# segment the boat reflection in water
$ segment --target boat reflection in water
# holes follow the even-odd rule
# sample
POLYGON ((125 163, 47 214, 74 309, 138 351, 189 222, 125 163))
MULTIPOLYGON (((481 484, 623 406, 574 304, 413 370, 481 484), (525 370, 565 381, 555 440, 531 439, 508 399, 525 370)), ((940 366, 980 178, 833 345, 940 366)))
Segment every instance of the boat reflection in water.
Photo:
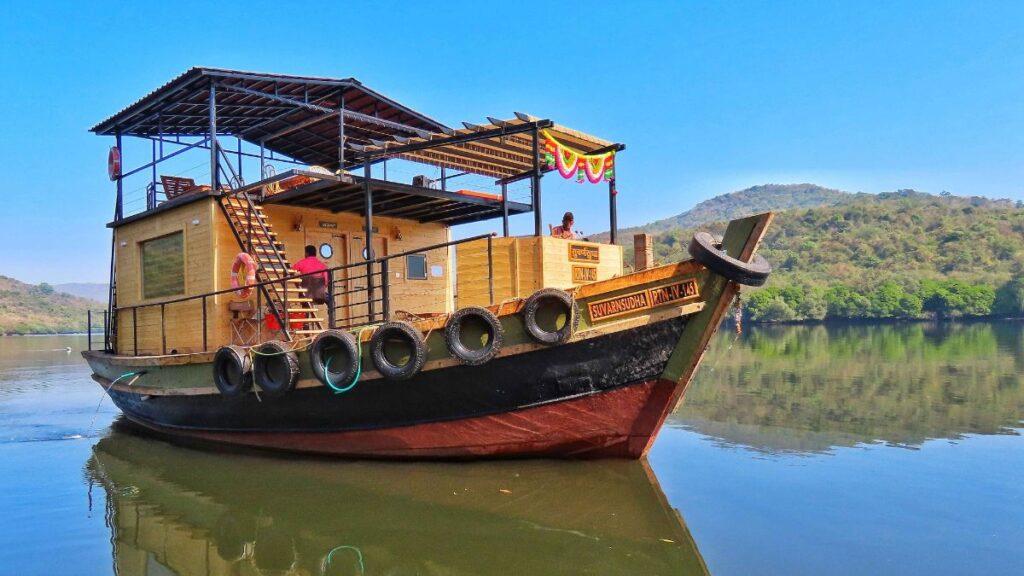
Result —
POLYGON ((116 571, 119 575, 364 574, 707 574, 707 569, 681 517, 669 505, 646 462, 626 461, 579 462, 521 461, 463 464, 350 463, 195 451, 117 429, 97 444, 86 468, 90 479, 104 488, 116 571))

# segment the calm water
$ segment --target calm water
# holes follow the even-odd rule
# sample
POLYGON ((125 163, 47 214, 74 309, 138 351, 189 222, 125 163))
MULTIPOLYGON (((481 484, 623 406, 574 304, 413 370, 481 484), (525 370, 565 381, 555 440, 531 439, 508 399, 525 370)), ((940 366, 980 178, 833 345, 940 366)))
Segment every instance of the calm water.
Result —
POLYGON ((648 464, 631 462, 572 463, 539 461, 468 464, 372 464, 206 452, 173 446, 112 425, 118 415, 91 380, 78 352, 85 343, 82 337, 0 338, 0 573, 161 575, 336 574, 1003 574, 1024 573, 1024 441, 1020 435, 1024 413, 1024 324, 968 324, 943 326, 788 327, 750 330, 740 341, 724 333, 714 343, 685 404, 658 439, 648 464))

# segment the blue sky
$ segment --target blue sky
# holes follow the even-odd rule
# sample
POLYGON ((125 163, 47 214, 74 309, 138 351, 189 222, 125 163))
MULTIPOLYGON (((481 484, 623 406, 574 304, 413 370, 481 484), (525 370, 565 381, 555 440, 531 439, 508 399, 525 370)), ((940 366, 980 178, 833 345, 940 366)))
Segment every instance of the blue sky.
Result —
MULTIPOLYGON (((0 151, 4 164, 0 273, 31 282, 105 281, 114 188, 106 178, 105 156, 112 139, 93 136, 86 129, 191 66, 203 65, 261 71, 355 78, 450 125, 524 110, 628 145, 618 159, 620 226, 632 225, 675 214, 708 197, 760 183, 809 181, 846 190, 876 192, 903 188, 1024 199, 1024 3, 916 2, 553 3, 520 1, 500 8, 482 2, 348 3, 217 2, 213 3, 25 3, 0 2, 0 108, 5 116, 0 151)), ((607 228, 606 188, 558 181, 558 174, 545 177, 544 220, 553 222, 565 208, 576 211, 578 228, 593 233, 607 228)), ((514 220, 514 232, 529 232, 531 218, 514 220)))

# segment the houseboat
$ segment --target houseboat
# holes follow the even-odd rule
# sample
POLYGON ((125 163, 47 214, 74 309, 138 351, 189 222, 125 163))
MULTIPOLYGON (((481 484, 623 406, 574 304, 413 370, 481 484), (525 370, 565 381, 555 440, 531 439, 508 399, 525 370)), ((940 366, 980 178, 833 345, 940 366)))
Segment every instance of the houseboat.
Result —
POLYGON ((193 68, 92 128, 94 133, 115 138, 108 155, 108 174, 117 191, 112 228, 109 306, 103 313, 103 343, 84 353, 98 383, 133 424, 179 439, 358 458, 642 457, 682 395, 740 286, 763 284, 771 268, 755 251, 772 217, 766 214, 731 221, 721 239, 699 231, 689 245, 691 260, 655 265, 648 240, 638 236, 631 266, 617 241, 617 158, 624 146, 524 112, 451 128, 354 80, 193 68), (608 199, 609 242, 591 241, 542 218, 543 177, 573 178, 608 199), (500 219, 501 232, 459 238, 453 226, 500 219), (533 235, 511 236, 509 217, 532 213, 533 235), (201 153, 202 182, 176 166, 201 153))

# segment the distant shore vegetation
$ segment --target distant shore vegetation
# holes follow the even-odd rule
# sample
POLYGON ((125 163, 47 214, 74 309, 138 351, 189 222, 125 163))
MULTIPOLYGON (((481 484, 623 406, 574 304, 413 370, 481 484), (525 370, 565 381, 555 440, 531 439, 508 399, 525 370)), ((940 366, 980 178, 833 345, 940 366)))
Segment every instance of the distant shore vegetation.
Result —
MULTIPOLYGON (((762 200, 770 199, 776 216, 759 250, 775 268, 765 288, 744 290, 745 318, 757 322, 789 322, 835 320, 994 317, 1024 317, 1024 204, 1018 201, 924 193, 908 189, 879 194, 847 193, 810 184, 786 185, 767 184, 721 196, 699 204, 690 212, 632 230, 653 233, 656 261, 669 262, 687 258, 687 247, 696 229, 723 234, 727 220, 770 208, 762 200), (669 226, 676 222, 692 222, 691 212, 721 219, 687 228, 669 226)), ((631 235, 621 241, 633 243, 631 235)))

